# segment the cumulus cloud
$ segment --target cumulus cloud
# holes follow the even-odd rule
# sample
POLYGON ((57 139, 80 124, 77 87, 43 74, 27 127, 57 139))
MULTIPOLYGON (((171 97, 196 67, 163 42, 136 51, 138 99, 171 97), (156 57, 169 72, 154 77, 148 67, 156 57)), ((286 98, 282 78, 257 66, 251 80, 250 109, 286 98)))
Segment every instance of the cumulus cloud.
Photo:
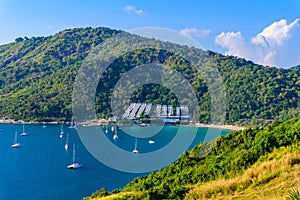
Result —
POLYGON ((125 6, 124 9, 126 12, 130 13, 134 13, 140 15, 144 14, 144 11, 142 9, 138 9, 134 6, 130 5, 129 6, 125 6))
POLYGON ((207 29, 199 30, 201 29, 193 28, 185 28, 187 29, 183 29, 179 31, 181 34, 186 36, 193 37, 202 37, 200 38, 207 37, 211 32, 211 30, 207 29))
POLYGON ((298 24, 299 19, 297 19, 293 22, 289 24, 288 24, 287 20, 283 19, 275 23, 274 21, 274 23, 267 27, 260 33, 256 36, 252 38, 251 42, 254 44, 263 46, 264 47, 272 46, 277 45, 283 45, 285 41, 287 41, 291 36, 291 31, 300 24, 298 24))
POLYGON ((300 34, 299 25, 299 19, 294 20, 293 22, 289 24, 286 19, 282 19, 273 23, 264 29, 262 32, 251 38, 249 42, 245 41, 244 37, 242 36, 241 32, 229 32, 225 33, 223 32, 215 38, 215 43, 229 50, 226 53, 226 54, 240 57, 248 59, 260 64, 265 65, 275 66, 282 67, 287 67, 299 64, 300 62, 300 48, 299 50, 300 40, 296 37, 300 34))

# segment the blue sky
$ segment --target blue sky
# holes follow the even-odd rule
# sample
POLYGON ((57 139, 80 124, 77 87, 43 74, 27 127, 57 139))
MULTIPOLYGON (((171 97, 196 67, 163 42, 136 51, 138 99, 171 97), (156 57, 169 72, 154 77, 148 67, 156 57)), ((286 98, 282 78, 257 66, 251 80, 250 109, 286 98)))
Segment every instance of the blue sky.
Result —
POLYGON ((19 36, 45 36, 54 34, 66 28, 79 27, 107 27, 116 29, 127 30, 144 27, 160 27, 175 30, 191 37, 200 43, 204 48, 218 52, 246 58, 261 64, 281 67, 285 67, 300 64, 300 24, 297 20, 300 16, 300 0, 294 0, 204 0, 179 1, 113 0, 109 1, 99 0, 72 1, 68 0, 29 0, 25 1, 17 0, 0 0, 0 25, 1 29, 0 44, 11 42, 19 36))

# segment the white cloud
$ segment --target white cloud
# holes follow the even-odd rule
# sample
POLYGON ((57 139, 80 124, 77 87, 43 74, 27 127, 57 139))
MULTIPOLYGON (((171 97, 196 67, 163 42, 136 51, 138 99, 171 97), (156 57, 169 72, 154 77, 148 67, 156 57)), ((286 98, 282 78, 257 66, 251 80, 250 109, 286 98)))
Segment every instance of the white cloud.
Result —
POLYGON ((249 48, 248 47, 241 33, 242 32, 228 32, 226 33, 222 32, 222 33, 218 35, 215 39, 215 43, 223 47, 223 48, 227 48, 229 50, 225 53, 227 54, 245 58, 248 56, 245 56, 251 54, 251 49, 249 48))
POLYGON ((300 34, 299 23, 299 19, 294 20, 292 23, 288 24, 287 20, 283 19, 273 23, 267 27, 260 33, 253 37, 252 37, 250 42, 246 42, 244 38, 240 32, 229 32, 225 33, 223 32, 215 38, 215 43, 223 47, 228 49, 227 54, 236 56, 251 60, 255 62, 260 64, 274 66, 283 67, 287 67, 299 64, 300 62, 300 48, 299 50, 300 40, 296 37, 300 34))
POLYGON ((207 37, 211 32, 211 30, 207 29, 199 30, 201 29, 191 28, 185 28, 187 29, 183 29, 179 31, 181 34, 186 36, 193 37, 207 37))
POLYGON ((287 20, 283 19, 279 21, 275 22, 269 26, 267 27, 260 33, 256 36, 252 38, 251 42, 254 44, 259 45, 263 45, 261 46, 266 47, 276 45, 281 45, 287 40, 291 37, 291 31, 300 24, 298 24, 299 19, 297 19, 293 22, 289 24, 288 25, 287 20))
POLYGON ((138 9, 134 6, 130 5, 125 7, 124 6, 124 10, 129 13, 134 13, 140 15, 144 14, 144 11, 142 9, 138 9))

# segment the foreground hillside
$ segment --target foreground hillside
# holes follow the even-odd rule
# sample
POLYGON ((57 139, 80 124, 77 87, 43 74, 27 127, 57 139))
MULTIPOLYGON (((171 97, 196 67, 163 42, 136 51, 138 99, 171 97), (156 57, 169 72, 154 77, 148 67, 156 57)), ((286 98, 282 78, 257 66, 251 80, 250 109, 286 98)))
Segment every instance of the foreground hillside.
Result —
MULTIPOLYGON (((0 117, 5 117, 35 121, 60 120, 71 119, 71 98, 73 83, 82 62, 88 54, 98 45, 106 39, 122 31, 105 28, 77 28, 62 31, 52 36, 47 37, 17 38, 16 42, 0 46, 0 117)), ((198 58, 206 57, 216 65, 222 75, 226 92, 226 100, 227 110, 226 119, 227 123, 239 122, 258 124, 264 120, 284 119, 299 115, 300 99, 300 71, 297 67, 290 70, 258 65, 248 61, 230 56, 225 56, 208 51, 176 45, 174 44, 173 49, 183 48, 187 55, 193 55, 198 58)), ((143 63, 164 63, 180 72, 189 82, 193 87, 200 104, 201 115, 196 119, 205 122, 210 122, 210 94, 201 74, 194 69, 192 65, 164 50, 165 42, 151 40, 154 44, 158 44, 163 48, 149 49, 125 54, 115 61, 108 69, 99 83, 96 98, 96 110, 99 117, 106 117, 111 114, 110 105, 110 98, 114 87, 121 75, 136 66, 143 63)), ((136 102, 140 101, 164 104, 179 104, 171 91, 162 86, 149 84, 142 87, 133 94, 131 100, 136 102)))
POLYGON ((286 196, 293 188, 300 189, 300 119, 293 119, 282 123, 278 123, 259 128, 248 129, 231 133, 226 136, 218 138, 215 142, 211 143, 211 149, 205 157, 199 156, 201 144, 190 151, 185 153, 174 163, 164 169, 152 173, 147 176, 135 179, 120 191, 115 189, 111 194, 103 189, 94 193, 90 199, 102 199, 99 197, 107 196, 103 199, 114 199, 112 198, 124 199, 206 199, 210 198, 215 199, 281 199, 286 196))

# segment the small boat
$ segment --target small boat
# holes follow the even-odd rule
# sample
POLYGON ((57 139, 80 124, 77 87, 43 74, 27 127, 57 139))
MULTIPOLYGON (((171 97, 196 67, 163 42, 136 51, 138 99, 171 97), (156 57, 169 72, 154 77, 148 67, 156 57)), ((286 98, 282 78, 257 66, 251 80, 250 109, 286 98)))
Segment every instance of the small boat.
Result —
POLYGON ((67 134, 66 142, 65 146, 65 150, 68 150, 68 146, 69 134, 67 134))
POLYGON ((113 129, 115 130, 115 135, 114 133, 113 139, 116 140, 118 139, 117 130, 117 128, 113 129))
POLYGON ((73 144, 73 151, 72 164, 68 165, 67 168, 70 169, 77 169, 82 167, 77 161, 76 163, 75 156, 75 144, 73 144))
POLYGON ((73 128, 76 130, 77 130, 77 125, 75 121, 74 124, 73 128))
POLYGON ((107 135, 108 131, 108 126, 106 124, 106 128, 105 132, 107 135))
POLYGON ((63 128, 63 121, 61 125, 60 138, 62 138, 64 133, 63 128))
POLYGON ((118 139, 118 135, 115 134, 113 137, 114 140, 117 140, 118 139))
POLYGON ((46 128, 47 127, 44 121, 43 124, 42 128, 46 128))
POLYGON ((152 140, 149 140, 148 143, 150 144, 154 144, 156 142, 152 140))
POLYGON ((10 146, 13 148, 20 148, 22 146, 18 141, 17 136, 17 132, 15 132, 15 134, 14 143, 10 146))
POLYGON ((27 134, 25 131, 25 126, 23 122, 23 130, 21 134, 21 136, 26 136, 27 134))
POLYGON ((77 127, 73 117, 72 118, 71 123, 69 127, 67 128, 77 129, 77 127))
POLYGON ((112 133, 113 131, 114 133, 115 128, 113 125, 111 128, 112 133))
POLYGON ((132 152, 132 153, 136 154, 140 153, 139 152, 137 148, 137 138, 135 138, 135 148, 132 152))

